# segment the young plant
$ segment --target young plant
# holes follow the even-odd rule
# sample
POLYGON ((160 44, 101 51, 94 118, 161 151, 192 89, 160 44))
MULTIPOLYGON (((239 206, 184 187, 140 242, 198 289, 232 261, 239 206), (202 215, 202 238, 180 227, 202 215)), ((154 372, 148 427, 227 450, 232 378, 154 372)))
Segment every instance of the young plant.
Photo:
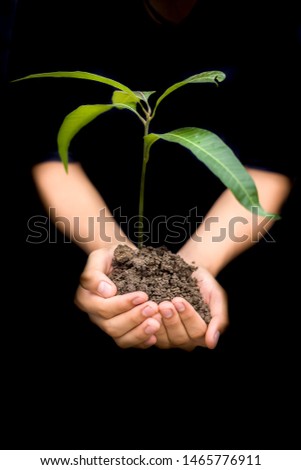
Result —
POLYGON ((149 131, 151 122, 154 118, 158 108, 163 99, 182 86, 201 83, 212 83, 217 85, 227 77, 220 71, 207 71, 191 76, 186 79, 171 86, 158 98, 152 110, 149 104, 149 98, 155 91, 133 91, 125 85, 106 77, 82 71, 66 72, 56 72, 32 74, 14 81, 35 78, 71 78, 91 80, 112 86, 115 90, 112 95, 112 102, 107 104, 81 105, 66 116, 59 130, 57 138, 59 155, 67 172, 68 170, 68 151, 71 141, 80 130, 100 115, 114 108, 125 109, 134 113, 142 123, 144 127, 144 137, 142 171, 140 184, 139 211, 138 248, 142 248, 143 238, 144 190, 147 164, 150 156, 150 150, 153 144, 160 139, 179 144, 189 150, 217 176, 226 187, 230 189, 238 201, 248 210, 253 211, 255 207, 258 215, 279 218, 274 214, 266 213, 260 204, 257 189, 251 176, 233 152, 216 134, 204 129, 193 127, 186 127, 173 130, 163 134, 151 133, 149 131))

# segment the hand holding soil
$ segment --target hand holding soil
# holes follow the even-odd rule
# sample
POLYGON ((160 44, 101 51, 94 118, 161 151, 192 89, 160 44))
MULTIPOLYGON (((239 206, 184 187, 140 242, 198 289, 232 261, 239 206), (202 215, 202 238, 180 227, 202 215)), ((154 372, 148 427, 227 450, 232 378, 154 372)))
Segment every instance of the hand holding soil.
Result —
MULTIPOLYGON (((220 334, 224 331, 228 323, 227 302, 225 291, 206 269, 199 268, 195 271, 192 267, 197 284, 210 308, 212 317, 209 324, 206 324, 188 301, 182 300, 184 311, 180 311, 177 304, 181 299, 177 298, 172 301, 164 301, 159 304, 148 298, 147 294, 140 290, 118 295, 116 285, 111 281, 114 253, 115 248, 111 246, 91 252, 81 277, 81 281, 75 296, 75 302, 78 307, 89 315, 91 321, 112 338, 119 347, 145 349, 153 345, 160 349, 178 348, 190 351, 198 346, 207 347, 211 349, 215 348, 220 334), (172 317, 165 317, 166 310, 172 311, 172 317)), ((131 248, 124 256, 132 255, 131 248)), ((175 260, 179 257, 175 255, 175 260)))
POLYGON ((193 273, 197 268, 188 264, 178 255, 172 253, 163 246, 158 248, 148 247, 143 247, 137 250, 133 250, 129 247, 125 245, 118 245, 114 252, 113 265, 113 270, 109 277, 116 284, 118 294, 123 294, 135 291, 141 291, 146 292, 150 299, 158 304, 165 300, 171 300, 176 297, 181 297, 187 300, 199 314, 207 324, 210 322, 211 316, 210 311, 201 294, 196 281, 192 276, 193 273))

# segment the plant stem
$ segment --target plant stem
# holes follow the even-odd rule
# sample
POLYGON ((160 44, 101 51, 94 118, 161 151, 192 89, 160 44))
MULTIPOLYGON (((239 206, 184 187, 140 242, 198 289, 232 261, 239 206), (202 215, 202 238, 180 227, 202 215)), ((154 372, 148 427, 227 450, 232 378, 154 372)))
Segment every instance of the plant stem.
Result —
MULTIPOLYGON (((146 167, 149 157, 149 149, 144 141, 143 150, 143 158, 141 176, 140 186, 139 205, 138 228, 138 249, 141 249, 143 245, 143 241, 144 225, 143 221, 144 217, 144 203, 145 183, 146 167)), ((149 121, 148 119, 145 125, 145 129, 144 136, 148 135, 149 129, 149 121)))

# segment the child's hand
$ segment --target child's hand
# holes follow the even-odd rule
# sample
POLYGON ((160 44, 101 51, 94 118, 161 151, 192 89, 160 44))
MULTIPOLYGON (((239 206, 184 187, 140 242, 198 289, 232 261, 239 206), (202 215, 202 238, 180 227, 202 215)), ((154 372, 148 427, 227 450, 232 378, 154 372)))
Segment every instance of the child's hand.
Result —
POLYGON ((191 351, 197 346, 207 347, 213 349, 217 344, 220 335, 226 328, 228 324, 228 318, 227 297, 225 291, 210 273, 206 269, 199 267, 192 275, 196 277, 201 292, 205 300, 209 306, 212 318, 208 326, 201 317, 187 301, 179 297, 175 298, 170 302, 165 301, 159 304, 159 310, 162 316, 163 320, 160 330, 156 334, 157 339, 156 346, 160 348, 179 348, 191 351))
POLYGON ((89 256, 86 266, 81 276, 80 283, 75 296, 75 304, 89 315, 90 320, 98 326, 112 338, 120 348, 126 348, 132 347, 141 348, 146 348, 155 344, 157 340, 155 334, 159 330, 161 323, 161 317, 157 304, 148 300, 147 294, 143 292, 134 292, 122 295, 116 295, 117 288, 107 276, 112 269, 112 262, 115 246, 112 246, 93 251, 89 256))

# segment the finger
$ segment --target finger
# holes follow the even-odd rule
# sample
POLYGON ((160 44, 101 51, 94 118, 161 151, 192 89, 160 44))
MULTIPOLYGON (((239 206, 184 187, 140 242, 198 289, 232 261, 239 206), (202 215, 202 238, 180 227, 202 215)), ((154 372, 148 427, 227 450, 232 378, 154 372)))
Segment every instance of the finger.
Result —
MULTIPOLYGON (((135 333, 133 330, 131 333, 131 337, 129 335, 128 340, 128 345, 123 347, 133 347, 141 349, 146 349, 150 347, 156 343, 157 339, 155 335, 150 335, 146 333, 144 334, 144 340, 140 343, 137 344, 136 339, 135 333), (132 341, 130 337, 134 338, 132 341)), ((108 334, 104 325, 104 320, 102 319, 98 316, 93 315, 89 315, 91 322, 98 326, 100 328, 108 334)), ((122 341, 119 336, 119 338, 115 338, 111 336, 118 345, 122 341)))
POLYGON ((158 312, 158 307, 156 303, 149 301, 124 313, 115 316, 110 318, 103 321, 103 327, 104 331, 112 337, 116 339, 124 335, 138 326, 143 323, 146 319, 151 317, 155 319, 158 312))
POLYGON ((89 256, 86 264, 85 268, 80 277, 80 283, 82 287, 90 291, 98 294, 105 298, 110 297, 116 294, 117 290, 116 286, 109 278, 105 273, 109 273, 112 268, 112 262, 114 247, 110 249, 101 249, 93 251, 89 256))
POLYGON ((212 298, 210 303, 210 307, 212 318, 208 326, 207 333, 206 331, 205 341, 208 348, 213 349, 215 348, 219 340, 220 334, 224 332, 227 327, 229 322, 228 315, 228 307, 227 296, 225 291, 221 291, 212 298))
POLYGON ((201 338, 205 335, 207 329, 207 325, 201 317, 195 310, 191 305, 191 304, 184 299, 179 297, 172 299, 172 302, 176 309, 178 313, 186 331, 190 339, 197 340, 201 338))
POLYGON ((172 347, 173 347, 168 337, 166 329, 163 323, 162 323, 159 330, 156 334, 156 346, 161 349, 168 349, 172 347))
POLYGON ((175 346, 179 346, 184 344, 188 342, 189 338, 182 322, 172 302, 164 301, 159 304, 159 310, 162 316, 163 323, 166 329, 167 335, 171 343, 175 346))
POLYGON ((153 335, 149 337, 149 339, 142 343, 138 345, 137 344, 137 348, 140 348, 145 349, 150 347, 156 344, 157 342, 157 337, 154 335, 153 335))
POLYGON ((122 348, 137 347, 139 344, 139 347, 146 347, 144 343, 159 330, 160 326, 160 322, 159 318, 155 319, 156 318, 149 318, 140 325, 134 329, 117 339, 115 341, 118 346, 122 348))
POLYGON ((80 285, 76 292, 74 301, 78 308, 87 313, 101 316, 107 318, 111 318, 115 316, 128 311, 148 300, 147 294, 143 292, 136 292, 120 295, 116 295, 113 297, 105 299, 85 289, 80 285))
MULTIPOLYGON (((129 344, 125 347, 133 347, 142 349, 146 349, 153 345, 157 342, 156 336, 154 335, 145 334, 145 338, 147 338, 146 340, 141 343, 136 344, 135 340, 134 342, 133 340, 133 344, 129 344)), ((98 316, 94 315, 89 315, 89 317, 92 323, 93 323, 101 329, 108 334, 110 333, 106 330, 105 324, 106 320, 98 316)), ((114 336, 108 335, 111 336, 113 340, 114 339, 117 344, 121 341, 117 338, 112 337, 114 336)), ((132 332, 132 337, 134 338, 135 337, 134 332, 132 332)), ((130 342, 130 337, 129 340, 130 342)))
MULTIPOLYGON (((145 349, 150 347, 156 344, 157 342, 157 332, 156 335, 152 335, 145 341, 144 341, 136 346, 135 346, 136 348, 145 349)), ((161 330, 162 326, 162 318, 160 314, 157 314, 152 317, 158 320, 160 324, 160 328, 159 331, 161 330)))

